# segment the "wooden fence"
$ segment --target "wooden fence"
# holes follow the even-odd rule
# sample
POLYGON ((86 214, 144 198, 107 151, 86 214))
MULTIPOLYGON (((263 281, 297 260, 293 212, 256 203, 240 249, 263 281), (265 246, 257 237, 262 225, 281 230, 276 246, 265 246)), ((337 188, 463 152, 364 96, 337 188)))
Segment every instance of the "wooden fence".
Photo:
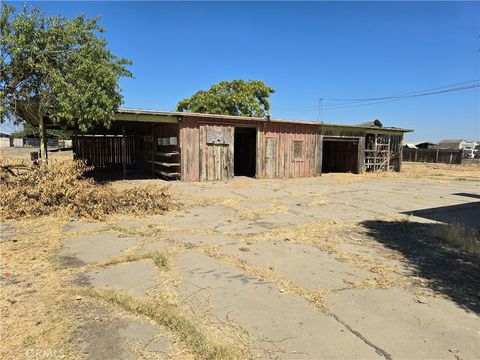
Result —
POLYGON ((87 160, 87 165, 92 165, 96 168, 108 169, 119 168, 123 166, 130 166, 135 164, 135 140, 134 136, 111 135, 101 136, 86 135, 84 136, 76 136, 72 137, 72 142, 75 159, 82 159, 87 160))
POLYGON ((404 148, 402 153, 403 157, 403 161, 416 162, 442 163, 453 164, 461 164, 463 159, 462 150, 452 149, 427 149, 417 148, 419 149, 404 148))

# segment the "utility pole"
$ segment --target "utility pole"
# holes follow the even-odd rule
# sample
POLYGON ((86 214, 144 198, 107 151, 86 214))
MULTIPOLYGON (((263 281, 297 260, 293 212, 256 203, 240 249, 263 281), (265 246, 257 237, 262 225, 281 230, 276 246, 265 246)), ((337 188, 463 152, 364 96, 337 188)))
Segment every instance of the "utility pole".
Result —
POLYGON ((322 102, 323 98, 319 98, 318 103, 317 122, 318 120, 322 121, 322 102))

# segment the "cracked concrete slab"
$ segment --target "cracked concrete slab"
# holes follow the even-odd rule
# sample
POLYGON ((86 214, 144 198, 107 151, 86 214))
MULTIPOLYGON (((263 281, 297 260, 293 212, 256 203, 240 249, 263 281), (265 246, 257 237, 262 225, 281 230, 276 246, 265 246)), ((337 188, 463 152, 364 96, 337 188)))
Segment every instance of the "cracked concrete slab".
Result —
POLYGON ((90 271, 84 274, 89 280, 89 284, 98 289, 113 289, 120 290, 131 293, 138 296, 146 296, 148 292, 154 290, 159 284, 157 269, 153 262, 149 259, 139 260, 134 262, 122 263, 97 270, 90 271))
POLYGON ((376 359, 384 357, 332 317, 323 313, 306 301, 287 293, 281 293, 274 285, 236 268, 219 262, 203 254, 188 252, 179 257, 176 263, 178 269, 185 280, 178 288, 181 295, 190 306, 211 315, 220 321, 231 320, 243 327, 254 339, 254 349, 263 356, 270 356, 280 359, 306 359, 361 358, 376 359))
MULTIPOLYGON (((475 274, 473 260, 456 254, 437 262, 437 268, 424 261, 431 258, 435 251, 419 249, 419 243, 431 240, 426 227, 416 225, 432 220, 412 217, 408 235, 401 225, 406 213, 419 209, 472 202, 472 198, 453 194, 462 186, 462 192, 478 193, 478 184, 457 181, 450 186, 413 180, 403 181, 365 179, 342 183, 340 178, 326 176, 322 178, 282 180, 254 180, 197 184, 177 182, 171 184, 186 199, 192 194, 195 205, 172 213, 128 221, 116 221, 125 227, 141 227, 151 222, 174 228, 170 231, 156 233, 140 248, 140 252, 163 250, 176 243, 192 246, 219 246, 220 252, 255 266, 270 267, 281 276, 306 289, 338 289, 337 293, 326 298, 331 314, 322 313, 305 300, 278 289, 276 285, 247 272, 190 250, 181 255, 171 268, 182 276, 184 281, 178 284, 178 289, 195 323, 206 315, 222 329, 224 321, 234 321, 253 338, 253 352, 264 358, 305 359, 329 358, 440 359, 464 360, 478 358, 478 318, 454 305, 459 304, 474 309, 464 295, 474 287, 476 275, 471 277, 462 274, 475 274), (280 241, 247 243, 249 237, 269 230, 292 227, 321 219, 358 223, 351 231, 332 232, 327 235, 340 250, 359 255, 386 265, 394 265, 396 274, 428 281, 402 290, 348 289, 348 282, 364 279, 369 274, 347 263, 338 262, 333 255, 310 246, 280 241), (363 222, 383 219, 395 223, 389 231, 363 222), (447 299, 434 298, 435 291, 451 297, 447 299), (218 199, 218 205, 198 205, 212 203, 212 198, 218 199), (443 273, 456 274, 451 280, 443 273), (422 293, 422 298, 416 298, 413 293, 422 293), (427 231, 421 239, 419 231, 427 231)), ((142 297, 161 280, 151 262, 140 266, 131 263, 112 266, 79 278, 77 284, 130 291, 142 297)), ((121 238, 116 238, 99 251, 112 251, 113 255, 103 253, 102 260, 121 254, 125 248, 121 238)), ((62 260, 65 267, 85 263, 71 255, 62 260)), ((86 251, 96 255, 97 247, 86 244, 86 251)), ((125 332, 132 334, 143 331, 133 326, 125 332)), ((122 329, 114 332, 120 339, 124 334, 122 329)), ((134 339, 132 343, 142 346, 144 342, 134 339)), ((135 239, 127 247, 138 244, 135 239)), ((185 248, 178 246, 180 253, 185 248)))
POLYGON ((238 221, 234 221, 221 225, 217 226, 215 229, 216 231, 228 234, 240 236, 249 236, 259 234, 269 230, 270 229, 269 224, 262 224, 252 220, 240 220, 238 221))
POLYGON ((108 226, 104 223, 91 223, 75 221, 70 222, 64 226, 64 231, 69 232, 80 232, 95 231, 104 229, 108 226))
POLYGON ((327 299, 328 308, 342 321, 348 323, 350 327, 364 336, 377 346, 383 349, 394 359, 478 359, 480 352, 479 334, 480 322, 478 316, 472 312, 465 311, 450 301, 440 298, 429 297, 420 299, 402 289, 355 289, 343 291, 327 299))
POLYGON ((256 243, 248 245, 226 244, 222 246, 220 251, 226 255, 233 256, 254 266, 260 267, 269 268, 299 286, 310 289, 341 289, 347 287, 349 283, 364 280, 375 274, 360 269, 350 264, 336 260, 334 255, 309 245, 299 244, 294 244, 286 242, 269 242, 256 243))
POLYGON ((230 208, 220 205, 210 205, 208 206, 194 207, 179 211, 172 214, 158 215, 152 216, 148 218, 151 223, 162 224, 172 228, 187 229, 191 228, 212 230, 216 227, 222 224, 230 217, 234 217, 234 212, 230 208))
POLYGON ((144 253, 148 253, 154 251, 161 251, 159 252, 165 251, 168 247, 172 245, 172 242, 169 241, 165 239, 155 239, 140 246, 136 252, 139 253, 143 254, 144 253))
POLYGON ((164 333, 160 333, 158 327, 151 324, 147 324, 136 321, 128 321, 125 326, 119 328, 119 336, 138 352, 144 352, 153 353, 157 355, 162 355, 166 357, 170 352, 172 347, 171 339, 164 333))
POLYGON ((98 304, 94 305, 90 304, 83 307, 82 314, 88 314, 88 319, 75 330, 70 341, 82 345, 82 358, 89 360, 128 360, 142 358, 168 358, 173 351, 173 343, 171 337, 162 329, 154 324, 142 322, 131 318, 121 317, 108 309, 98 304))
POLYGON ((275 214, 263 214, 259 215, 256 222, 269 229, 280 227, 289 226, 293 226, 305 224, 314 220, 312 216, 303 212, 303 209, 296 207, 294 211, 274 213, 275 214))
POLYGON ((75 257, 86 263, 93 263, 107 260, 112 257, 120 255, 123 251, 137 244, 138 240, 133 237, 125 237, 115 232, 110 231, 91 235, 79 236, 70 238, 65 241, 63 248, 65 255, 75 257))

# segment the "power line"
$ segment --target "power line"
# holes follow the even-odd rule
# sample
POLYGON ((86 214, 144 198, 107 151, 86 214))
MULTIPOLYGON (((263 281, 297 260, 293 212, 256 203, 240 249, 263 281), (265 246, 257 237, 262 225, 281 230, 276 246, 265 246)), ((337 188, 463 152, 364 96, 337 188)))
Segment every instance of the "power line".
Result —
MULTIPOLYGON (((420 91, 405 93, 398 95, 391 96, 379 98, 356 99, 325 99, 332 101, 352 101, 352 105, 354 103, 367 101, 384 99, 391 98, 395 98, 403 96, 412 95, 435 90, 441 90, 463 85, 474 83, 478 83, 480 80, 474 80, 472 81, 458 83, 445 86, 432 88, 420 91)), ((295 107, 277 108, 280 109, 309 109, 314 107, 312 106, 306 106, 304 107, 295 107)), ((335 105, 329 105, 332 106, 337 106, 335 105)), ((341 105, 346 105, 345 103, 341 105)))
MULTIPOLYGON (((423 96, 426 96, 449 92, 465 90, 480 87, 480 80, 475 80, 471 81, 465 82, 418 91, 389 96, 373 98, 343 99, 331 99, 325 98, 325 100, 336 101, 350 101, 349 103, 339 104, 334 104, 322 106, 322 110, 337 109, 352 107, 371 105, 379 103, 401 100, 423 96)), ((319 106, 307 106, 305 107, 297 107, 277 108, 275 109, 287 111, 310 110, 314 110, 319 108, 319 106)))
POLYGON ((478 87, 480 83, 480 79, 459 83, 438 87, 427 89, 419 91, 404 93, 398 95, 386 96, 387 97, 369 98, 345 99, 329 98, 325 100, 334 101, 363 101, 382 100, 395 98, 408 97, 413 97, 417 95, 422 96, 423 93, 430 92, 434 92, 426 95, 437 93, 436 90, 440 90, 438 93, 443 92, 447 92, 450 88, 454 88, 465 85, 475 83, 475 87, 478 87))
POLYGON ((480 87, 480 83, 475 85, 452 89, 432 92, 420 94, 406 96, 398 97, 394 97, 382 100, 375 101, 361 102, 354 104, 346 105, 348 104, 342 104, 326 106, 324 109, 326 110, 346 108, 363 106, 376 104, 380 103, 397 101, 411 98, 420 97, 450 92, 471 89, 480 87))

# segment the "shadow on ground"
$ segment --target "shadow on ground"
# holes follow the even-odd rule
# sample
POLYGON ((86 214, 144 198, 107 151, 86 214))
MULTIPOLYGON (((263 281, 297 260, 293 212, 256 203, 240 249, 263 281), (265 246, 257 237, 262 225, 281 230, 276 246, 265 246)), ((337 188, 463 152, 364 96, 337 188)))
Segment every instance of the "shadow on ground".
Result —
POLYGON ((128 171, 125 177, 123 176, 123 172, 121 169, 111 170, 99 169, 95 169, 86 173, 86 176, 92 178, 97 183, 103 184, 115 181, 122 180, 150 180, 154 178, 150 175, 139 171, 138 172, 132 171, 128 171))
MULTIPOLYGON (((403 212, 403 214, 411 215, 441 222, 448 223, 453 223, 458 222, 473 227, 480 227, 480 202, 471 202, 469 203, 447 206, 411 211, 403 212)), ((467 193, 455 193, 454 195, 473 198, 476 199, 480 198, 480 195, 467 193)))
POLYGON ((370 236, 387 247, 401 253, 416 276, 429 280, 429 286, 432 290, 444 294, 464 309, 480 313, 479 297, 480 291, 480 257, 446 247, 434 234, 438 231, 441 224, 429 224, 413 222, 399 221, 390 222, 386 221, 364 221, 362 224, 370 236))

